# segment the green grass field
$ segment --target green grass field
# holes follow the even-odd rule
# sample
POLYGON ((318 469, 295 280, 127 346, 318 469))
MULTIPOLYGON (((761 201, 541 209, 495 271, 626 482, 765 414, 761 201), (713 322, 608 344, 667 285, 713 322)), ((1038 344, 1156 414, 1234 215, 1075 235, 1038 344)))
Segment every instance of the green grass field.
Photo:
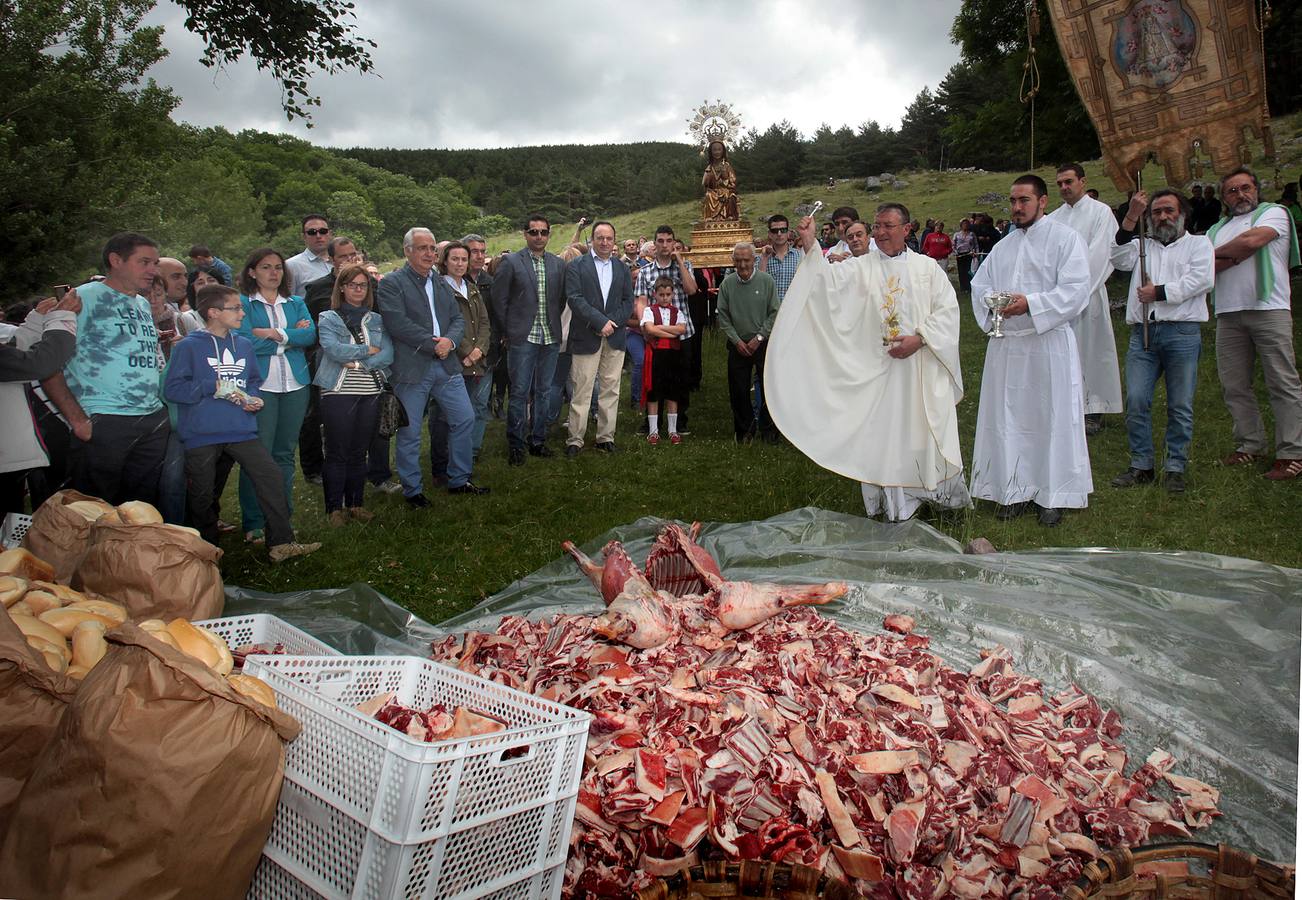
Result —
MULTIPOLYGON (((621 410, 617 440, 622 452, 610 457, 588 449, 575 460, 530 458, 524 468, 507 467, 504 420, 491 421, 475 480, 493 489, 487 498, 451 497, 427 487, 434 509, 410 511, 400 497, 368 492, 367 506, 379 515, 369 526, 353 523, 334 531, 325 525, 321 490, 297 481, 294 516, 301 538, 325 542, 316 555, 274 567, 265 562, 265 551, 252 552, 235 534, 224 537, 224 575, 233 584, 276 592, 366 582, 428 620, 437 622, 469 607, 558 556, 562 539, 587 542, 613 527, 645 516, 704 521, 756 521, 796 507, 810 506, 863 515, 858 485, 821 469, 788 444, 736 446, 733 441, 725 374, 725 345, 718 331, 705 334, 703 389, 692 398, 692 434, 681 446, 651 448, 635 432, 640 418, 625 404, 621 410)), ((1222 469, 1215 461, 1233 449, 1229 422, 1215 373, 1214 327, 1205 330, 1187 494, 1175 497, 1152 485, 1123 491, 1109 487, 1108 480, 1126 468, 1128 453, 1122 416, 1108 416, 1108 427, 1090 441, 1095 488, 1088 510, 1068 515, 1058 529, 1042 529, 1031 515, 1007 523, 996 521, 990 504, 932 522, 961 543, 982 535, 1004 551, 1051 546, 1196 551, 1256 559, 1288 567, 1302 567, 1302 481, 1276 484, 1259 477, 1262 470, 1222 469)), ((962 366, 967 395, 958 408, 964 460, 970 459, 986 339, 977 329, 965 297, 959 297, 963 313, 962 366)), ((1154 406, 1155 432, 1165 427, 1161 387, 1154 406)), ((1126 326, 1114 317, 1123 358, 1126 326)), ((233 514, 237 505, 232 486, 223 504, 233 514)), ((559 450, 564 441, 558 425, 551 442, 559 450)), ((1270 413, 1259 384, 1269 430, 1270 413)))

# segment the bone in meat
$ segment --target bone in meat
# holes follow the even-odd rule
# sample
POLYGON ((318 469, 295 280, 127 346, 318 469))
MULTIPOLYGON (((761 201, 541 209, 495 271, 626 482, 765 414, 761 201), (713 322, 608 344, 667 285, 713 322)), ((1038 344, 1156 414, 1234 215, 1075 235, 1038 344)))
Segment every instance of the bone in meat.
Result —
POLYGON ((831 582, 819 585, 783 585, 763 583, 725 581, 719 586, 716 614, 720 622, 732 630, 740 630, 752 627, 793 606, 820 605, 843 596, 848 591, 848 585, 843 582, 831 582))

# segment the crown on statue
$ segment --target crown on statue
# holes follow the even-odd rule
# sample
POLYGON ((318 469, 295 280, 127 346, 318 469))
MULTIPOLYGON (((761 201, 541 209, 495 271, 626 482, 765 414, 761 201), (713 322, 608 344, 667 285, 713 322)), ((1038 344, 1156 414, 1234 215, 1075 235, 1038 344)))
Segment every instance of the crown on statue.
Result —
POLYGON ((706 138, 710 141, 724 141, 728 135, 729 129, 725 123, 719 122, 713 122, 706 126, 705 131, 706 138))

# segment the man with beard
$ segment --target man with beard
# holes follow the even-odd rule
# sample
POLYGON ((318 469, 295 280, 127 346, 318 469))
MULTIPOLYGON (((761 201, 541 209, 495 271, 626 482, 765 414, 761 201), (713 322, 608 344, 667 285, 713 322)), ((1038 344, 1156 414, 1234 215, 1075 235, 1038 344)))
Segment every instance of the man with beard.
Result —
POLYGON ((1060 524, 1063 508, 1085 508, 1093 486, 1084 430, 1084 400, 1079 358, 1071 323, 1089 304, 1090 271, 1084 243, 1073 229, 1046 217, 1047 186, 1037 175, 1024 175, 1014 182, 1009 195, 1013 230, 997 243, 972 280, 972 305, 979 327, 990 330, 992 315, 984 300, 992 292, 1008 292, 1013 298, 1004 311, 1003 339, 991 339, 987 345, 973 455, 971 496, 998 502, 997 518, 1009 519, 1022 514, 1032 502, 1038 507, 1039 524, 1050 527, 1060 524))
POLYGON ((1217 366, 1225 401, 1232 418, 1236 450, 1222 461, 1227 466, 1253 463, 1267 451, 1266 433, 1253 388, 1255 361, 1259 357, 1275 421, 1275 464, 1264 476, 1271 480, 1288 480, 1302 475, 1302 389, 1294 355, 1289 268, 1299 265, 1299 241, 1288 210, 1276 204, 1260 202, 1259 181, 1251 170, 1241 166, 1223 177, 1220 190, 1230 217, 1215 224, 1207 234, 1215 249, 1216 284, 1214 297, 1217 320, 1217 366))
POLYGON ((1152 431, 1151 407, 1158 378, 1164 377, 1167 397, 1167 422, 1162 484, 1170 493, 1182 493, 1186 487, 1185 473, 1193 429, 1193 407, 1201 345, 1201 323, 1208 321, 1206 294, 1213 288, 1213 248, 1205 236, 1189 234, 1185 227, 1192 213, 1189 203, 1173 189, 1162 189, 1154 193, 1150 205, 1145 191, 1134 193, 1110 254, 1116 269, 1132 271, 1126 318, 1132 330, 1126 359, 1126 423, 1131 455, 1128 470, 1112 480, 1112 486, 1125 488, 1155 480, 1155 455, 1152 431), (1140 244, 1134 232, 1146 208, 1150 229, 1144 245, 1146 277, 1142 282, 1138 264, 1140 244), (1144 348, 1143 320, 1147 319, 1148 347, 1144 348))
POLYGON ((1086 435, 1092 435, 1102 429, 1104 413, 1118 413, 1123 410, 1120 374, 1106 283, 1113 270, 1110 255, 1117 229, 1113 211, 1105 204, 1086 196, 1084 169, 1079 164, 1071 163, 1058 167, 1055 180, 1064 203, 1047 216, 1069 226, 1079 234, 1086 245, 1091 278, 1089 306, 1072 324, 1079 352, 1084 385, 1086 435))

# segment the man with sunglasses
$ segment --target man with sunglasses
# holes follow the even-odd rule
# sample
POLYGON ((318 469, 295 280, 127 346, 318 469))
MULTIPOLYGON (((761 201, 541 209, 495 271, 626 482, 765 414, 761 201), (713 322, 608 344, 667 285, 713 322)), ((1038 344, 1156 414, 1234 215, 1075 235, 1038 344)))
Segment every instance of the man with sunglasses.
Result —
POLYGON ((305 244, 305 250, 286 261, 287 275, 290 279, 290 295, 302 297, 308 283, 331 273, 332 269, 328 253, 328 248, 331 237, 331 229, 326 217, 314 213, 303 217, 302 228, 305 244))
POLYGON ((792 246, 790 242, 790 230, 788 218, 781 214, 775 214, 768 219, 769 242, 764 247, 763 252, 758 264, 758 271, 766 273, 772 277, 776 288, 779 307, 803 257, 803 251, 792 246))
POLYGON ((509 465, 519 466, 525 463, 525 450, 536 457, 551 457, 555 452, 546 446, 547 416, 561 337, 560 314, 565 301, 565 266, 559 257, 546 251, 550 233, 549 220, 540 213, 528 216, 524 232, 526 247, 503 258, 494 277, 492 292, 492 305, 497 319, 505 327, 510 385, 507 428, 509 465), (532 387, 534 413, 531 426, 526 412, 532 387))

